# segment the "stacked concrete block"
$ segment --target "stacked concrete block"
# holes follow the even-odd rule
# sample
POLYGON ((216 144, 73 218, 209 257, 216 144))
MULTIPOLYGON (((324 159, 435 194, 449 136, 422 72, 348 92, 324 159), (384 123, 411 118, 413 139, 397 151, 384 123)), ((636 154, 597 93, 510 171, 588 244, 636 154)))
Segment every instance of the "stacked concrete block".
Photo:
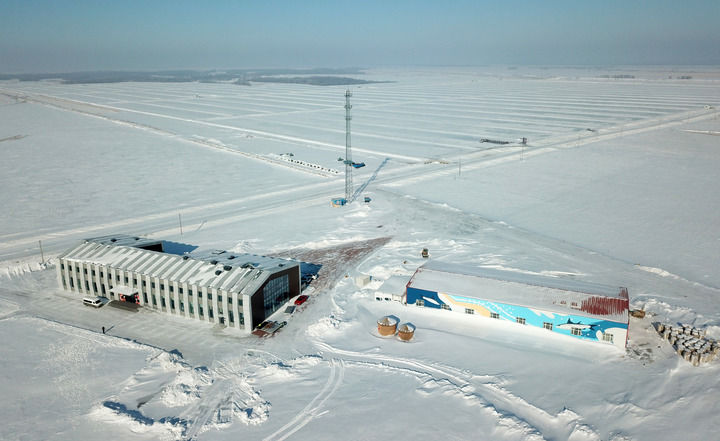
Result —
POLYGON ((690 325, 680 325, 675 327, 657 322, 653 324, 657 332, 673 346, 678 355, 695 366, 698 366, 702 363, 708 363, 714 359, 720 352, 720 346, 718 341, 706 337, 706 331, 694 327, 690 325))

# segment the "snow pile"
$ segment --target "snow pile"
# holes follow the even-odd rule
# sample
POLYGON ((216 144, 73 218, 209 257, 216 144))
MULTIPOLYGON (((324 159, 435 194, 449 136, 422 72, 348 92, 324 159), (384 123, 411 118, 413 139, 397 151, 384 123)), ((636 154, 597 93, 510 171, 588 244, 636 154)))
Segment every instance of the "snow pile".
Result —
POLYGON ((9 277, 7 278, 17 277, 36 271, 41 271, 53 266, 55 266, 50 259, 44 262, 40 262, 39 256, 32 256, 34 257, 27 258, 20 261, 8 262, 4 262, 0 263, 0 277, 9 277))
POLYGON ((340 319, 334 315, 321 318, 316 322, 308 326, 306 330, 306 335, 316 338, 324 337, 334 333, 340 333, 347 329, 351 324, 340 319))
POLYGON ((184 428, 180 426, 167 422, 162 423, 135 418, 130 413, 122 412, 104 404, 95 405, 88 415, 89 417, 102 424, 116 425, 119 432, 128 431, 136 435, 150 436, 154 439, 162 441, 170 441, 182 439, 184 428))
POLYGON ((169 407, 187 406, 201 397, 201 389, 211 383, 211 379, 207 369, 203 367, 192 369, 188 367, 180 369, 170 383, 165 386, 159 396, 163 404, 169 407))

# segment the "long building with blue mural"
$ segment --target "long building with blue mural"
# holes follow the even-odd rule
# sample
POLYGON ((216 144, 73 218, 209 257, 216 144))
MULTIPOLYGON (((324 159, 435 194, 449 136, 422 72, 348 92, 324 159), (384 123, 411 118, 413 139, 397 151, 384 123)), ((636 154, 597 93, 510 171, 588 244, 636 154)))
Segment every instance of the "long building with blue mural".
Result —
POLYGON ((514 322, 520 325, 531 326, 585 340, 615 345, 623 349, 627 342, 629 314, 629 300, 627 288, 621 287, 612 287, 569 279, 433 261, 429 261, 417 270, 406 286, 406 303, 427 308, 442 309, 467 314, 472 314, 488 318, 514 322))

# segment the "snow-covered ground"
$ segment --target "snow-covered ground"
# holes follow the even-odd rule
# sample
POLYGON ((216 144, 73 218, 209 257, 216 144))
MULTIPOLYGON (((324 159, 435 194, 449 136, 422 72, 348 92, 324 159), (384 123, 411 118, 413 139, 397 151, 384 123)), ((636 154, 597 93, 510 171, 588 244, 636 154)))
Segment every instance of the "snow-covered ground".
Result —
POLYGON ((64 85, 54 82, 0 82, 0 203, 0 327, 6 339, 0 360, 0 439, 372 439, 459 439, 638 440, 712 439, 718 431, 718 361, 696 368, 678 357, 650 327, 652 321, 691 323, 720 338, 720 200, 717 196, 720 165, 720 69, 519 69, 368 70, 366 79, 394 81, 353 87, 353 159, 368 164, 353 176, 358 188, 384 163, 364 192, 373 202, 332 209, 329 198, 343 195, 343 177, 323 170, 343 170, 337 158, 344 155, 344 88, 283 84, 120 84, 64 85), (389 236, 389 241, 328 285, 311 288, 311 301, 287 319, 290 323, 271 339, 241 336, 218 327, 143 310, 133 313, 108 306, 94 310, 57 288, 52 265, 43 271, 37 241, 41 240, 46 261, 81 238, 116 232, 151 235, 202 247, 285 255, 389 236), (651 314, 646 320, 632 319, 628 352, 501 323, 374 300, 374 289, 391 275, 410 275, 423 262, 419 250, 427 246, 433 258, 629 287, 632 305, 651 314), (391 314, 418 327, 411 343, 378 337, 374 330, 376 318, 391 314), (361 290, 352 281, 360 273, 377 280, 361 290), (481 138, 511 141, 506 146, 478 142, 481 138), (278 160, 281 153, 315 167, 278 160), (630 72, 633 79, 604 78, 630 72), (691 74, 692 80, 668 79, 691 74))

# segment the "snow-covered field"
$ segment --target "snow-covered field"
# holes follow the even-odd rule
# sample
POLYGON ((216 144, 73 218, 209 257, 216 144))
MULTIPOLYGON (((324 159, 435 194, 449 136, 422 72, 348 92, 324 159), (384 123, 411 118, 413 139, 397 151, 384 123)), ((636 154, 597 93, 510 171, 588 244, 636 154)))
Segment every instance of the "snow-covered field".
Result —
POLYGON ((362 78, 393 81, 353 87, 353 159, 368 164, 353 175, 356 188, 378 173, 362 194, 373 202, 332 209, 329 198, 343 195, 344 181, 339 157, 344 156, 344 88, 281 84, 134 83, 65 85, 55 82, 0 82, 0 327, 5 338, 0 360, 0 439, 336 439, 639 440, 714 439, 718 431, 719 361, 693 368, 651 330, 651 322, 691 323, 720 338, 720 113, 720 68, 531 69, 522 68, 370 70, 362 78), (82 238, 117 232, 146 235, 212 248, 268 254, 327 248, 387 236, 391 240, 325 287, 311 287, 311 301, 272 339, 239 336, 225 329, 144 310, 132 313, 112 307, 84 308, 74 295, 57 290, 51 258, 82 238), (410 275, 423 262, 419 250, 429 247, 432 258, 628 287, 632 305, 651 314, 645 320, 632 319, 628 352, 501 323, 374 300, 374 290, 391 275, 410 275), (381 338, 373 331, 377 318, 391 313, 418 326, 411 343, 381 338), (377 280, 361 290, 352 279, 365 273, 377 280), (506 146, 479 142, 482 138, 510 141, 506 146), (50 268, 40 265, 39 240, 50 268), (602 77, 632 73, 632 80, 602 77), (288 152, 297 163, 281 159, 288 152))

